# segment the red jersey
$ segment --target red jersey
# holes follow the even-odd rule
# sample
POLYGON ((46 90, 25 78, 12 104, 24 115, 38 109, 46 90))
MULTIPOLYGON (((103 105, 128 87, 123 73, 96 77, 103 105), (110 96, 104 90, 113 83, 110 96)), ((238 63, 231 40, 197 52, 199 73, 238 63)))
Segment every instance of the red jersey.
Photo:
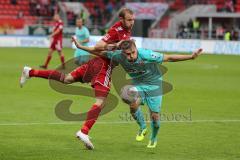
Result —
POLYGON ((118 22, 117 22, 111 27, 107 33, 107 34, 101 39, 105 42, 109 44, 114 43, 116 43, 122 40, 130 39, 131 33, 131 32, 125 29, 120 21, 118 22))
POLYGON ((59 29, 60 29, 60 32, 53 37, 54 40, 58 40, 62 39, 63 29, 63 23, 60 19, 59 21, 55 22, 53 32, 54 32, 59 29))

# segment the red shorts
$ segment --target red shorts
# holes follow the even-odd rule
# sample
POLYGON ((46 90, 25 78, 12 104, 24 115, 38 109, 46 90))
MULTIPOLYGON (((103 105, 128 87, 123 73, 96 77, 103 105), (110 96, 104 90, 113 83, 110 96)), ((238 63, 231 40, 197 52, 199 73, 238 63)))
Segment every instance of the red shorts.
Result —
POLYGON ((53 51, 54 50, 61 51, 62 49, 62 39, 52 39, 50 47, 53 51))
POLYGON ((91 86, 94 88, 96 97, 107 97, 108 94, 110 90, 111 75, 112 71, 112 67, 109 60, 97 57, 89 61, 85 64, 80 66, 70 73, 75 80, 78 81, 85 83, 87 83, 91 82, 91 86))

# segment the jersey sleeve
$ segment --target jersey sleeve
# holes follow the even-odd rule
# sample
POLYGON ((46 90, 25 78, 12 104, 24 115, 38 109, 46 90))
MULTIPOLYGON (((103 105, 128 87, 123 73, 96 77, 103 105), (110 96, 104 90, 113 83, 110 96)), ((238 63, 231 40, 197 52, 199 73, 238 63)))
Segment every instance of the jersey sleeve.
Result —
POLYGON ((63 28, 63 23, 59 23, 58 28, 58 29, 62 30, 63 28))
POLYGON ((75 36, 77 36, 78 32, 77 34, 78 30, 77 32, 77 26, 75 29, 75 36))
POLYGON ((119 62, 121 58, 121 50, 117 50, 113 51, 109 51, 106 53, 106 57, 109 59, 113 60, 117 62, 119 62))
POLYGON ((109 30, 102 39, 104 42, 109 43, 115 43, 113 42, 119 41, 119 39, 117 31, 113 28, 109 30))
POLYGON ((142 51, 140 51, 142 54, 143 59, 147 62, 152 63, 160 63, 160 65, 163 61, 164 55, 162 53, 151 51, 153 50, 142 49, 142 51))
POLYGON ((85 38, 89 38, 90 36, 89 30, 86 28, 85 29, 85 38))

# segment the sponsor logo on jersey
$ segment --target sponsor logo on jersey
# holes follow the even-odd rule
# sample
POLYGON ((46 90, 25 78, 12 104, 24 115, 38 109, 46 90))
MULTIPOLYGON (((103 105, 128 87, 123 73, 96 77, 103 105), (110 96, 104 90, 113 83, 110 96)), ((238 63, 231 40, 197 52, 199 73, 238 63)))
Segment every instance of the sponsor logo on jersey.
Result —
POLYGON ((116 31, 122 31, 124 29, 120 26, 116 28, 116 31))
POLYGON ((107 34, 102 38, 106 41, 111 37, 109 36, 111 35, 107 34))

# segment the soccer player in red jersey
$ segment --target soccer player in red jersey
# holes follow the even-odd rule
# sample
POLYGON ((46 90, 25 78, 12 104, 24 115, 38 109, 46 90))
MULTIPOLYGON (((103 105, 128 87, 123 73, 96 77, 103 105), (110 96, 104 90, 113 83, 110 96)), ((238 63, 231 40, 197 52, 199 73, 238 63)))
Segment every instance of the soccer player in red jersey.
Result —
MULTIPOLYGON (((96 121, 101 111, 104 106, 104 103, 108 94, 110 90, 111 75, 112 71, 112 67, 109 59, 101 57, 97 57, 90 60, 85 64, 80 66, 70 73, 66 75, 55 70, 36 70, 26 66, 23 69, 22 75, 20 80, 20 84, 22 87, 28 78, 35 77, 39 77, 47 79, 53 79, 60 82, 68 84, 81 81, 79 82, 86 83, 91 82, 91 86, 94 88, 95 92, 96 101, 88 112, 87 119, 84 123, 81 129, 75 134, 79 139, 84 142, 85 146, 89 149, 93 149, 94 147, 89 138, 88 135, 89 132, 96 121)), ((131 31, 134 24, 134 16, 132 10, 125 8, 120 11, 119 16, 120 20, 113 25, 106 34, 93 48, 94 51, 100 51, 108 49, 113 49, 117 47, 117 42, 120 42, 122 40, 130 39, 131 31)))
POLYGON ((65 68, 64 63, 64 54, 62 52, 62 42, 63 36, 62 38, 63 30, 63 25, 64 25, 59 15, 60 14, 55 14, 53 18, 55 22, 54 28, 52 34, 48 37, 51 39, 51 43, 48 54, 47 58, 44 64, 45 65, 41 65, 40 68, 47 69, 49 63, 52 57, 52 54, 56 49, 59 54, 62 65, 62 68, 65 68))

